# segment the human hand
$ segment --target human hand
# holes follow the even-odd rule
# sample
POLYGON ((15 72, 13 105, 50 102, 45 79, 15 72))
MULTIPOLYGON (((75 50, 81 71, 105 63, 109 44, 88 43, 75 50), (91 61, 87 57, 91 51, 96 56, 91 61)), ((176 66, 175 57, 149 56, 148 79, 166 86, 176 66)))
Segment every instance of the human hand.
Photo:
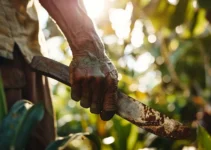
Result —
POLYGON ((114 66, 107 56, 103 57, 104 58, 99 59, 89 52, 87 56, 85 56, 75 57, 78 59, 73 59, 73 60, 70 65, 70 80, 72 84, 71 96, 73 100, 78 101, 80 100, 80 105, 85 108, 90 108, 90 113, 100 114, 101 118, 101 119, 106 121, 111 119, 114 115, 117 108, 116 106, 117 96, 117 92, 118 76, 116 68, 114 66))

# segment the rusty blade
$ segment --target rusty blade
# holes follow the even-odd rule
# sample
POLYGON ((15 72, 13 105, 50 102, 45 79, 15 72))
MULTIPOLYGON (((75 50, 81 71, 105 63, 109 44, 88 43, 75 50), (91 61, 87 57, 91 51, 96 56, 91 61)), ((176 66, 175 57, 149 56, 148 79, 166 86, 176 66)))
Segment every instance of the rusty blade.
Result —
POLYGON ((160 112, 153 109, 147 106, 139 101, 132 98, 124 94, 125 93, 118 92, 118 104, 117 102, 118 107, 117 114, 123 118, 134 124, 139 127, 144 129, 159 136, 165 137, 169 137, 175 139, 180 139, 187 138, 190 134, 190 128, 187 126, 182 125, 181 123, 175 120, 171 119, 165 115, 160 113, 160 112))
MULTIPOLYGON (((186 126, 184 126, 180 123, 168 117, 138 101, 124 94, 119 91, 118 94, 118 100, 117 105, 118 107, 117 114, 121 117, 138 126, 139 127, 144 129, 159 136, 172 138, 176 139, 180 139, 187 138, 190 134, 190 128, 186 126)), ((33 70, 47 76, 57 80, 69 86, 71 86, 71 84, 69 78, 69 67, 62 64, 53 60, 40 56, 35 56, 32 61, 31 66, 33 70)))

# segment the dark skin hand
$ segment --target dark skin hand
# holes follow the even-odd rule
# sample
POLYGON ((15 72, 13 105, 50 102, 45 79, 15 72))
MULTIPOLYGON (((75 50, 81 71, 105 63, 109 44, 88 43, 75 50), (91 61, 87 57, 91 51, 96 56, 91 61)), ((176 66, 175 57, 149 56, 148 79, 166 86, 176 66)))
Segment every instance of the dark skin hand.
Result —
POLYGON ((95 114, 99 114, 103 120, 107 120, 111 119, 114 115, 117 109, 116 104, 117 98, 117 94, 118 74, 116 69, 109 59, 105 53, 104 45, 102 43, 94 28, 93 24, 91 20, 87 15, 86 11, 83 4, 82 0, 39 0, 42 5, 56 22, 57 23, 67 39, 72 51, 73 55, 73 59, 70 65, 70 70, 71 74, 70 79, 72 84, 71 95, 72 99, 76 101, 80 101, 81 106, 85 108, 90 108, 90 111, 95 114))
POLYGON ((116 109, 116 102, 117 96, 116 92, 117 88, 117 73, 115 68, 109 59, 106 57, 103 59, 99 59, 94 56, 95 55, 90 54, 87 56, 81 57, 77 59, 73 59, 70 66, 70 71, 72 72, 70 78, 72 85, 72 90, 71 94, 72 98, 73 99, 77 101, 80 100, 80 105, 85 108, 90 108, 91 113, 98 114, 100 114, 101 118, 106 121, 107 120, 111 119, 115 113, 116 109))

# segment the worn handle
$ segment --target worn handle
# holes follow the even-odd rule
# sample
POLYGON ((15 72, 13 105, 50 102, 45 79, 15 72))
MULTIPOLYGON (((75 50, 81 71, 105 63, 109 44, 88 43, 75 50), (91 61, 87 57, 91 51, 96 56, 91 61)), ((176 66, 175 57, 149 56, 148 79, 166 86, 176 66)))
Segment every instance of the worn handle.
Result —
MULTIPOLYGON (((146 130, 159 136, 167 137, 176 139, 180 139, 187 138, 190 134, 190 128, 186 126, 184 126, 180 123, 179 122, 174 120, 147 106, 139 101, 134 99, 119 91, 118 92, 117 108, 118 107, 116 114, 134 124, 137 126, 142 128, 146 130)), ((59 81, 69 86, 71 86, 71 84, 69 78, 69 67, 53 60, 40 56, 35 56, 32 61, 31 65, 32 69, 46 76, 50 77, 59 81)))

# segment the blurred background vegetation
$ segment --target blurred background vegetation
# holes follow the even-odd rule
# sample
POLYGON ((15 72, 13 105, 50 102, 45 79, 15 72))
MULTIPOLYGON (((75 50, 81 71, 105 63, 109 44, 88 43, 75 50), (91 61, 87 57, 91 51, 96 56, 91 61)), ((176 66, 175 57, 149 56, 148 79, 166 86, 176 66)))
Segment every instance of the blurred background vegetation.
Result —
MULTIPOLYGON (((207 0, 123 0, 84 0, 85 5, 88 13, 95 23, 97 31, 105 45, 106 52, 114 63, 119 72, 119 89, 123 92, 159 111, 194 128, 199 124, 203 125, 211 134, 211 116, 211 108, 210 104, 211 98, 211 65, 210 61, 211 55, 211 27, 209 23, 211 20, 211 1, 207 0)), ((193 140, 172 140, 158 137, 139 128, 116 116, 111 121, 105 122, 101 120, 98 116, 89 113, 89 110, 83 109, 75 102, 70 97, 70 88, 50 78, 50 82, 57 124, 58 136, 65 136, 71 133, 88 132, 96 134, 101 139, 101 146, 103 150, 134 150, 138 149, 151 150, 171 150, 169 149, 195 150, 196 144, 193 140)), ((41 22, 41 27, 47 40, 48 56, 69 66, 72 56, 71 51, 66 41, 54 23, 49 17, 46 11, 40 7, 39 14, 41 22)), ((86 143, 74 142, 72 147, 85 146, 91 143, 86 143)))

